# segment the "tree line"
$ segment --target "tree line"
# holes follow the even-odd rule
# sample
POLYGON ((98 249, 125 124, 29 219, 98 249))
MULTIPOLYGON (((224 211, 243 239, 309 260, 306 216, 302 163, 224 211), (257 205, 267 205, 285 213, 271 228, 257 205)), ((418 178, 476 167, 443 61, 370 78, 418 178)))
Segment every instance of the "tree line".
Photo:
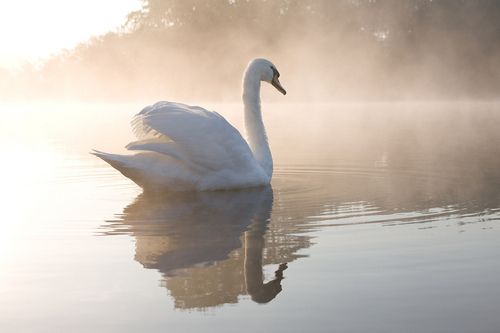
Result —
POLYGON ((473 98, 495 98, 500 81, 500 2, 492 0, 195 0, 142 0, 142 9, 130 13, 122 29, 92 39, 52 57, 39 66, 29 66, 16 77, 0 72, 0 81, 5 97, 27 95, 42 98, 118 99, 164 98, 175 97, 191 99, 233 99, 237 94, 241 72, 249 59, 255 56, 267 56, 287 70, 283 73, 301 99, 372 98, 402 98, 418 96, 442 98, 468 97, 473 98))

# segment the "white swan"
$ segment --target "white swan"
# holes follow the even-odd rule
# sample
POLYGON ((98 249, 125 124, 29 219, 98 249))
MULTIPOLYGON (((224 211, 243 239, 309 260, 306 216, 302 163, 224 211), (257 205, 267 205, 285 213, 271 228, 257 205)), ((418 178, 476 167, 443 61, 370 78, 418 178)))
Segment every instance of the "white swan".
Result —
POLYGON ((133 129, 139 140, 125 146, 130 150, 141 151, 134 155, 120 155, 95 151, 91 152, 105 161, 146 190, 205 190, 232 189, 268 185, 272 177, 273 163, 267 137, 262 118, 260 103, 260 81, 269 82, 282 93, 287 94, 278 79, 280 75, 277 69, 270 61, 263 59, 254 59, 249 64, 243 77, 243 97, 245 117, 245 125, 248 138, 248 144, 237 130, 219 114, 199 107, 170 102, 159 102, 142 110, 132 121, 133 129))

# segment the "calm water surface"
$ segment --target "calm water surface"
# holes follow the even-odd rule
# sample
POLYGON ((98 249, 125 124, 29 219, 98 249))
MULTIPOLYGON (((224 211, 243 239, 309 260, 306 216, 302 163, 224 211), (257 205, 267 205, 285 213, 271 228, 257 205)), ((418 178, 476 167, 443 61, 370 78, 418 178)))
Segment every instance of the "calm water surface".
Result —
MULTIPOLYGON (((423 103, 419 104, 323 105, 268 106, 264 113, 275 161, 275 173, 271 188, 223 192, 147 195, 109 166, 87 153, 93 148, 116 152, 133 139, 128 121, 141 105, 81 105, 1 106, 0 141, 3 155, 0 170, 2 175, 0 241, 0 332, 306 332, 500 332, 500 323, 500 171, 500 105, 489 103, 423 103)), ((243 120, 237 105, 213 106, 240 129, 243 120)))

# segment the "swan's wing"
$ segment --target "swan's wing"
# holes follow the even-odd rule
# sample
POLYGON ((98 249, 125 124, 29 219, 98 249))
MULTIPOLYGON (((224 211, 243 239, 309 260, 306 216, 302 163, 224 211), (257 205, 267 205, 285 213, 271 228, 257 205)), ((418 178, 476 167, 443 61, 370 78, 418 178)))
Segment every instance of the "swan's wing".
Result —
POLYGON ((129 143, 126 147, 129 150, 135 150, 150 151, 157 152, 163 154, 168 155, 177 159, 182 160, 186 158, 183 156, 182 151, 174 141, 170 141, 163 138, 151 138, 149 139, 145 139, 129 143))
POLYGON ((227 168, 240 169, 255 163, 252 153, 248 145, 239 132, 220 115, 202 108, 179 103, 165 102, 160 102, 147 107, 134 117, 132 124, 135 134, 142 140, 131 144, 127 148, 154 151, 172 156, 176 158, 210 170, 218 170, 227 168))

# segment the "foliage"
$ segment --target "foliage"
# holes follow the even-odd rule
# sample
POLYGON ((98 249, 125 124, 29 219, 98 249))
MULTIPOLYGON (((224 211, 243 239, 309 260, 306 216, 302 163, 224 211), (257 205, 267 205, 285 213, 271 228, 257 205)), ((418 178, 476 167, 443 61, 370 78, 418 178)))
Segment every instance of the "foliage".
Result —
POLYGON ((500 79, 500 2, 493 0, 200 0, 143 0, 142 10, 131 12, 121 32, 97 37, 71 50, 59 54, 31 73, 30 85, 42 96, 64 95, 89 99, 157 98, 220 99, 224 97, 234 100, 239 86, 240 74, 248 59, 257 56, 271 57, 282 69, 284 82, 288 81, 299 99, 368 98, 401 98, 418 95, 445 97, 462 96, 477 98, 495 98, 500 79), (306 89, 313 84, 315 89, 306 89))

